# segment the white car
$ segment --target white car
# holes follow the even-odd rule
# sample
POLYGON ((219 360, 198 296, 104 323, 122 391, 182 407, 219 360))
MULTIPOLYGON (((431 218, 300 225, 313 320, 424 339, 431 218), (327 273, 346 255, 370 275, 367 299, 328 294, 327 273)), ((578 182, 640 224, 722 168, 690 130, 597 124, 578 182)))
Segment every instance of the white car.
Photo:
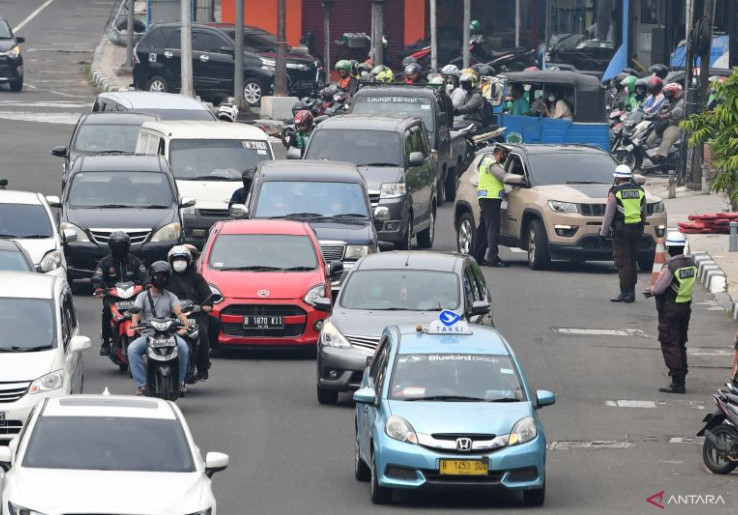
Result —
POLYGON ((60 203, 58 197, 51 196, 47 197, 39 193, 8 190, 0 190, 0 238, 13 238, 30 254, 37 271, 66 278, 66 263, 63 247, 65 243, 76 240, 76 233, 68 230, 61 233, 57 230, 57 225, 50 207, 58 207, 60 203))
POLYGON ((42 399, 83 392, 84 370, 81 352, 91 346, 89 338, 79 335, 79 325, 74 306, 72 293, 66 279, 35 273, 2 271, 0 278, 0 440, 7 440, 18 434, 33 407, 42 399))
POLYGON ((210 452, 203 461, 182 413, 174 403, 158 399, 103 394, 64 397, 46 400, 35 409, 22 436, 11 441, 9 446, 0 447, 0 464, 6 471, 1 491, 2 515, 122 514, 129 515, 216 515, 216 503, 211 487, 211 475, 228 467, 229 457, 223 453, 210 452))

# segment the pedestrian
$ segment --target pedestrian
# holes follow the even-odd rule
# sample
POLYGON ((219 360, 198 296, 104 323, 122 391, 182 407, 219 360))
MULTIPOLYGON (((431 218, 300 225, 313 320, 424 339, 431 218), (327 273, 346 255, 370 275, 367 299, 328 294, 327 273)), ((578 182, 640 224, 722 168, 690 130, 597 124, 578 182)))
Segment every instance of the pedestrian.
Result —
POLYGON ((501 206, 505 193, 504 180, 507 174, 504 168, 508 153, 508 149, 501 145, 497 145, 492 154, 484 157, 479 166, 478 200, 480 208, 480 222, 476 233, 473 256, 480 265, 503 267, 508 266, 498 257, 499 249, 498 245, 501 219, 501 206))
POLYGON ((688 372, 686 344, 688 339, 688 329, 691 312, 692 293, 697 273, 697 268, 693 259, 683 254, 686 243, 684 235, 678 232, 670 232, 667 236, 666 245, 670 258, 662 268, 654 285, 644 292, 646 299, 655 295, 658 314, 658 338, 661 345, 663 357, 672 381, 667 387, 659 388, 659 392, 685 394, 685 377, 688 372))
POLYGON ((613 174, 615 183, 608 193, 608 198, 600 234, 602 239, 612 236, 613 259, 618 270, 620 286, 620 295, 609 299, 613 302, 620 302, 631 303, 635 301, 635 287, 637 280, 637 261, 638 245, 642 238, 644 223, 646 216, 646 198, 644 190, 634 182, 631 169, 626 165, 621 164, 616 167, 613 174))

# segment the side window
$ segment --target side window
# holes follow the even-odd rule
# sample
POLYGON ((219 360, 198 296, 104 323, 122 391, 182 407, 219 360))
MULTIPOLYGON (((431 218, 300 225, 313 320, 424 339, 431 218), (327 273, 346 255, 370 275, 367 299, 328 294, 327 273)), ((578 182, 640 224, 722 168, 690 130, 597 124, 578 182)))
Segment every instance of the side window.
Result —
POLYGON ((73 300, 71 293, 67 292, 64 298, 64 304, 63 306, 66 313, 69 324, 70 332, 72 334, 74 333, 74 329, 77 327, 78 321, 77 323, 76 312, 73 300))
POLYGON ((197 30, 193 32, 193 38, 192 45, 193 51, 207 52, 211 53, 216 52, 220 52, 220 48, 224 46, 230 46, 230 45, 213 32, 197 30))
POLYGON ((166 40, 165 48, 174 49, 180 49, 181 45, 181 33, 179 29, 169 32, 169 36, 166 40))
POLYGON ((467 266, 464 271, 463 277, 464 285, 464 291, 466 300, 466 304, 469 309, 474 301, 481 300, 481 298, 477 282, 472 271, 470 266, 467 266))
POLYGON ((68 349, 69 342, 71 338, 70 324, 67 313, 64 306, 65 303, 63 299, 60 299, 59 312, 63 346, 65 351, 68 349))
POLYGON ((102 106, 102 104, 99 98, 95 100, 95 102, 92 109, 93 112, 98 112, 102 110, 101 104, 102 106))
POLYGON ((410 153, 416 150, 415 145, 416 141, 411 131, 406 131, 404 138, 404 142, 405 160, 407 164, 409 160, 410 153))
MULTIPOLYGON (((161 155, 166 155, 166 144, 164 139, 163 138, 159 138, 158 145, 156 153, 160 154, 161 155)), ((153 140, 156 140, 155 136, 153 140)))
POLYGON ((413 138, 415 142, 415 151, 419 151, 423 153, 424 157, 426 157, 429 155, 429 151, 427 143, 427 138, 423 138, 423 131, 416 128, 412 131, 413 135, 413 138))
POLYGON ((137 154, 146 154, 150 139, 150 135, 140 131, 137 141, 135 152, 137 154))
POLYGON ((520 157, 517 155, 511 154, 508 159, 506 165, 506 172, 516 175, 524 176, 524 167, 520 157))
POLYGON ((378 377, 380 372, 383 367, 383 363, 386 359, 390 345, 389 344, 389 336, 384 336, 379 344, 379 348, 370 366, 370 376, 375 386, 378 384, 378 377))
POLYGON ((479 294, 479 300, 487 300, 488 295, 487 290, 486 282, 479 266, 475 261, 470 264, 470 269, 475 279, 475 280, 479 294))

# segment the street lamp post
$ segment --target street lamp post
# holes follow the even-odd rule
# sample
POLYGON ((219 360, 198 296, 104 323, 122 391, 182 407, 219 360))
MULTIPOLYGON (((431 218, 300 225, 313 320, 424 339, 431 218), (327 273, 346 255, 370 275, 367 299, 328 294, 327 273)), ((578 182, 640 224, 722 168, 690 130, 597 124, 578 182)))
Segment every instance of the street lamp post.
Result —
POLYGON ((429 0, 430 20, 431 44, 431 70, 433 73, 437 73, 438 67, 438 57, 437 34, 437 12, 436 14, 437 5, 436 0, 429 0))
POLYGON ((239 109, 243 109, 244 99, 244 64, 243 59, 244 53, 243 49, 244 37, 243 31, 244 23, 244 9, 245 0, 236 0, 236 19, 235 42, 235 51, 234 60, 235 64, 234 81, 234 103, 239 109))
POLYGON ((124 66, 127 69, 132 69, 133 65, 134 30, 134 10, 135 0, 127 0, 128 7, 127 16, 127 35, 126 56, 126 60, 124 66))
POLYGON ((463 9, 463 31, 462 54, 463 68, 468 68, 470 63, 470 56, 469 47, 470 35, 471 13, 471 0, 464 0, 463 9))
POLYGON ((191 0, 181 0, 181 23, 182 27, 181 32, 181 87, 180 94, 191 97, 193 96, 192 75, 193 72, 192 67, 193 63, 192 58, 191 19, 191 0))
POLYGON ((331 60, 330 54, 331 30, 330 25, 332 4, 334 0, 322 0, 323 10, 324 34, 323 68, 325 75, 326 84, 330 81, 331 60))
POLYGON ((373 62, 374 66, 383 64, 384 60, 383 51, 383 41, 384 37, 383 26, 383 14, 384 0, 372 0, 372 42, 374 46, 372 50, 373 62))
POLYGON ((286 9, 285 0, 277 0, 277 30, 278 46, 275 67, 274 96, 287 96, 287 91, 286 55, 285 47, 286 33, 286 9))

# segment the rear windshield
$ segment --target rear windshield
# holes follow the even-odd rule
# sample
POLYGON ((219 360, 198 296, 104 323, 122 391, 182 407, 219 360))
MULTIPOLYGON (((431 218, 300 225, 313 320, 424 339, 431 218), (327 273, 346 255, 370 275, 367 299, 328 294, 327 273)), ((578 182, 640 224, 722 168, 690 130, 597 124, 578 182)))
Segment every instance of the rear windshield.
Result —
POLYGON ((315 132, 312 137, 305 158, 310 159, 340 161, 352 163, 361 166, 379 165, 384 166, 402 166, 403 158, 400 136, 397 132, 368 130, 323 129, 315 132))
POLYGON ((51 238, 53 235, 53 229, 47 212, 44 206, 40 205, 16 204, 0 204, 0 238, 51 238))
POLYGON ((208 139, 171 140, 169 162, 175 178, 182 180, 228 180, 241 181, 242 173, 246 170, 254 169, 259 162, 273 158, 267 141, 226 139, 222 140, 208 139))
POLYGON ((354 99, 354 104, 352 110, 352 114, 385 115, 389 115, 420 118, 429 129, 435 126, 431 102, 434 101, 428 98, 420 98, 401 96, 377 96, 363 95, 354 99))
POLYGON ((111 124, 107 125, 97 124, 90 124, 80 127, 75 143, 75 149, 80 152, 91 153, 109 152, 116 151, 126 153, 134 153, 135 151, 140 125, 129 125, 111 124))

